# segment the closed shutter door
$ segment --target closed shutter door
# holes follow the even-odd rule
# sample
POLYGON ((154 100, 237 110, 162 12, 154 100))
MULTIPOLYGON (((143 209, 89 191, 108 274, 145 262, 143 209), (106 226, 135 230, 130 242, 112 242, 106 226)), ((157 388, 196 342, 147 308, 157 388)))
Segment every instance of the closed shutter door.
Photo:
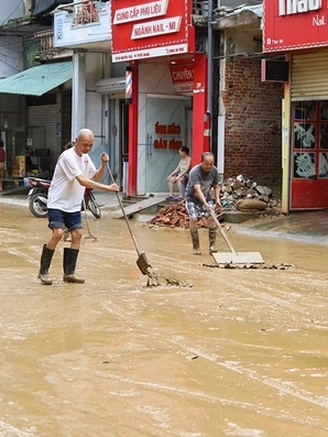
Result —
POLYGON ((319 100, 328 100, 328 50, 322 51, 306 54, 298 54, 292 56, 292 68, 291 91, 291 100, 294 101, 319 100))
POLYGON ((50 149, 50 154, 54 156, 58 155, 58 150, 56 133, 57 117, 57 109, 56 105, 42 105, 40 106, 32 106, 28 107, 28 126, 33 134, 33 149, 40 148, 45 148, 50 149))

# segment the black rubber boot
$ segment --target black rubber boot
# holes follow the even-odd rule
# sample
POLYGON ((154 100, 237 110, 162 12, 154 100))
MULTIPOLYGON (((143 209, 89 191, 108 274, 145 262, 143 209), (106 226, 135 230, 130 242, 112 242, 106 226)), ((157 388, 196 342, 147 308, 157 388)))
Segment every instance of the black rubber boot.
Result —
POLYGON ((64 248, 64 255, 63 262, 64 274, 63 278, 64 282, 77 283, 84 283, 86 279, 79 278, 75 275, 75 271, 79 249, 64 248))
POLYGON ((209 253, 215 253, 217 252, 216 245, 215 247, 216 241, 217 229, 216 227, 214 228, 209 228, 209 253))
POLYGON ((50 267, 54 251, 47 248, 45 243, 43 247, 43 249, 40 264, 40 268, 39 272, 38 277, 44 285, 50 285, 52 284, 52 280, 50 276, 49 275, 48 271, 50 267))
POLYGON ((196 229, 190 229, 190 231, 193 247, 193 253, 196 255, 201 255, 201 253, 199 243, 199 237, 198 230, 196 229))

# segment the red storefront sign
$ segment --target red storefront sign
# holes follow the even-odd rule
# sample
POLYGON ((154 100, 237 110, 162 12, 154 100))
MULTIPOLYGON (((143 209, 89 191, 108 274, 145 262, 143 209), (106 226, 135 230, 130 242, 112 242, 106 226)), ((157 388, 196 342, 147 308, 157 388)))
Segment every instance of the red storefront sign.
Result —
POLYGON ((323 0, 264 0, 263 50, 267 52, 275 52, 324 46, 328 46, 328 15, 327 2, 323 0))
POLYGON ((112 0, 111 4, 112 10, 112 58, 113 62, 123 62, 165 56, 170 56, 194 52, 194 29, 191 24, 192 4, 191 0, 159 0, 155 1, 143 0, 112 0))
POLYGON ((193 91, 194 71, 194 67, 190 65, 174 65, 170 67, 170 72, 175 91, 178 94, 188 95, 192 95, 193 91))

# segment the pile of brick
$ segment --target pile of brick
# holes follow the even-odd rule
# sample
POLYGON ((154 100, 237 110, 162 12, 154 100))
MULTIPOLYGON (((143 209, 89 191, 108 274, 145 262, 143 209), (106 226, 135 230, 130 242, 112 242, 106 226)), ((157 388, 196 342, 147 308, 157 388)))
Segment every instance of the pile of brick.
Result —
MULTIPOLYGON (((187 211, 183 203, 177 203, 179 204, 170 205, 166 207, 160 209, 156 215, 147 223, 151 226, 172 227, 170 228, 178 227, 185 228, 189 228, 189 219, 187 211)), ((197 226, 200 227, 208 227, 208 219, 205 217, 201 217, 198 221, 197 226)))
POLYGON ((221 185, 221 191, 220 195, 222 207, 231 210, 253 209, 251 206, 253 202, 255 209, 273 208, 278 206, 279 200, 274 198, 273 195, 272 189, 266 186, 260 185, 255 182, 240 175, 235 178, 230 178, 224 181, 221 185))
MULTIPOLYGON (((229 178, 220 184, 220 198, 222 207, 220 212, 231 211, 262 211, 268 208, 275 208, 278 204, 278 200, 273 198, 272 189, 266 186, 257 184, 257 183, 240 175, 235 178, 229 178)), ((187 211, 183 202, 179 202, 160 209, 158 213, 148 222, 148 226, 159 226, 189 228, 189 219, 187 211)), ((205 217, 199 217, 197 227, 208 227, 208 219, 205 217)))

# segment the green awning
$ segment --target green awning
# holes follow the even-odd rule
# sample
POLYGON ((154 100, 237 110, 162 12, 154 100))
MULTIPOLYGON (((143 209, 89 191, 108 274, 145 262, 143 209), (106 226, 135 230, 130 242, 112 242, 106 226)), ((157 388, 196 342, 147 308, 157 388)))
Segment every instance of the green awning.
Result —
POLYGON ((39 65, 28 69, 7 78, 0 80, 0 93, 40 96, 53 89, 61 85, 72 78, 73 72, 72 61, 67 62, 59 62, 39 65))

